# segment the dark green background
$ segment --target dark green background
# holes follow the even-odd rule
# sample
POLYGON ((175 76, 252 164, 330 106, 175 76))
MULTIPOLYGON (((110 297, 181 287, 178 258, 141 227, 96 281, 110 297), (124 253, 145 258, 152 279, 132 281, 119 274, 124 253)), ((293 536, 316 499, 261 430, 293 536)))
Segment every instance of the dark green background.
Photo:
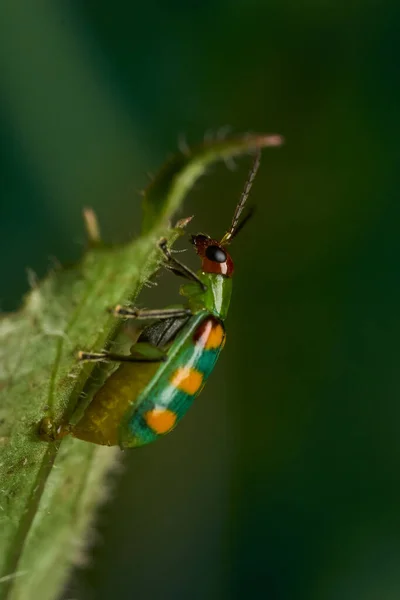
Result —
MULTIPOLYGON (((285 148, 264 151, 261 170, 251 194, 258 213, 232 247, 236 270, 226 349, 203 395, 178 429, 159 443, 128 454, 92 541, 91 565, 73 576, 64 598, 103 600, 115 597, 139 600, 261 598, 272 600, 397 600, 400 596, 400 441, 399 374, 400 300, 399 110, 400 5, 395 1, 319 0, 285 2, 281 0, 127 1, 3 0, 0 6, 1 258, 1 308, 13 310, 28 287, 26 266, 42 276, 55 259, 65 262, 78 258, 85 241, 80 209, 87 204, 96 208, 106 240, 121 241, 138 232, 140 219, 139 188, 146 184, 146 171, 155 171, 183 134, 193 142, 227 124, 237 131, 279 132, 286 136, 285 148)), ((195 188, 182 214, 196 214, 193 227, 219 236, 227 225, 250 164, 244 158, 233 173, 219 166, 195 188)), ((157 308, 173 297, 178 283, 168 274, 142 301, 157 308)))

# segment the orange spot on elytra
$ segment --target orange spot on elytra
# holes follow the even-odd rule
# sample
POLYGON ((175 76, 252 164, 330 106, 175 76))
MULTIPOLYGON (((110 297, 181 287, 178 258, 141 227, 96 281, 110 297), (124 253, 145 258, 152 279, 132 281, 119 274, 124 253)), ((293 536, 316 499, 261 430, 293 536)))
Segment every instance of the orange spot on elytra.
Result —
POLYGON ((200 346, 207 350, 219 348, 219 347, 223 348, 225 341, 225 331, 221 322, 214 317, 210 316, 201 323, 195 332, 193 338, 196 345, 200 346))
POLYGON ((158 434, 162 434, 166 433, 174 427, 177 417, 177 416, 173 411, 166 409, 162 407, 156 407, 149 411, 144 414, 144 418, 147 424, 154 432, 158 434))
POLYGON ((215 349, 221 346, 224 341, 225 337, 224 331, 222 326, 218 322, 211 330, 205 344, 205 349, 215 349))
POLYGON ((187 367, 181 367, 176 370, 171 378, 170 383, 178 389, 190 395, 194 395, 197 391, 198 392, 202 384, 203 380, 203 376, 200 372, 193 368, 187 367))

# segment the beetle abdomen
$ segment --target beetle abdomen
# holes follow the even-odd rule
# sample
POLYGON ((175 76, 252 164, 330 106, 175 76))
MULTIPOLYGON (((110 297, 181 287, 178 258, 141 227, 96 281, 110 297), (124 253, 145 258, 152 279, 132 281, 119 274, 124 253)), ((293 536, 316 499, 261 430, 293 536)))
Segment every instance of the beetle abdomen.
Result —
POLYGON ((71 432, 74 437, 100 445, 118 445, 119 441, 118 437, 121 420, 144 388, 154 376, 160 365, 156 363, 122 363, 115 372, 110 375, 102 386, 95 394, 78 423, 73 427, 71 432))
POLYGON ((222 321, 204 310, 203 311, 191 318, 169 350, 168 355, 168 361, 158 370, 156 374, 139 396, 136 403, 126 415, 120 429, 120 446, 125 447, 140 446, 151 442, 172 430, 190 407, 195 397, 199 394, 213 369, 225 341, 225 331, 222 321))

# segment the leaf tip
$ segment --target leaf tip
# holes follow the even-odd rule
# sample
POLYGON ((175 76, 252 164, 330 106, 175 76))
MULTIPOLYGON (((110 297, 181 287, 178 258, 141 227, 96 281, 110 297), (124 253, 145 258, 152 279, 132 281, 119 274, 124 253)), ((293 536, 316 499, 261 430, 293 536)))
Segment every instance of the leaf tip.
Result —
POLYGON ((175 229, 179 229, 179 230, 183 229, 191 222, 194 217, 194 215, 191 215, 191 216, 184 218, 179 219, 175 225, 175 229))
POLYGON ((275 147, 283 145, 284 141, 284 137, 282 135, 278 134, 264 134, 266 135, 262 135, 258 136, 257 145, 257 147, 263 148, 264 147, 275 147))

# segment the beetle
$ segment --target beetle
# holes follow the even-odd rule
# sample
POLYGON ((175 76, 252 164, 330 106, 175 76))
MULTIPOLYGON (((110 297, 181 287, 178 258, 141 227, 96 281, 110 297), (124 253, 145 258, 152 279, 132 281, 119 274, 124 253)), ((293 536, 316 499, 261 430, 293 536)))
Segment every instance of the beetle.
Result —
POLYGON ((109 352, 79 352, 79 358, 83 361, 116 361, 121 363, 97 391, 78 422, 65 428, 64 434, 68 433, 77 438, 101 445, 119 445, 122 449, 141 446, 156 440, 173 429, 184 415, 203 388, 215 365, 226 339, 224 323, 230 303, 234 265, 227 248, 250 217, 251 211, 241 220, 241 216, 260 163, 260 150, 256 155, 243 191, 235 210, 231 225, 220 241, 202 233, 191 236, 192 244, 201 261, 201 268, 196 274, 173 256, 164 238, 159 244, 166 268, 190 281, 183 285, 180 292, 186 297, 186 305, 158 310, 142 310, 132 307, 116 306, 112 311, 116 317, 128 319, 152 319, 152 323, 143 329, 136 344, 132 346, 130 355, 120 355, 109 352))

